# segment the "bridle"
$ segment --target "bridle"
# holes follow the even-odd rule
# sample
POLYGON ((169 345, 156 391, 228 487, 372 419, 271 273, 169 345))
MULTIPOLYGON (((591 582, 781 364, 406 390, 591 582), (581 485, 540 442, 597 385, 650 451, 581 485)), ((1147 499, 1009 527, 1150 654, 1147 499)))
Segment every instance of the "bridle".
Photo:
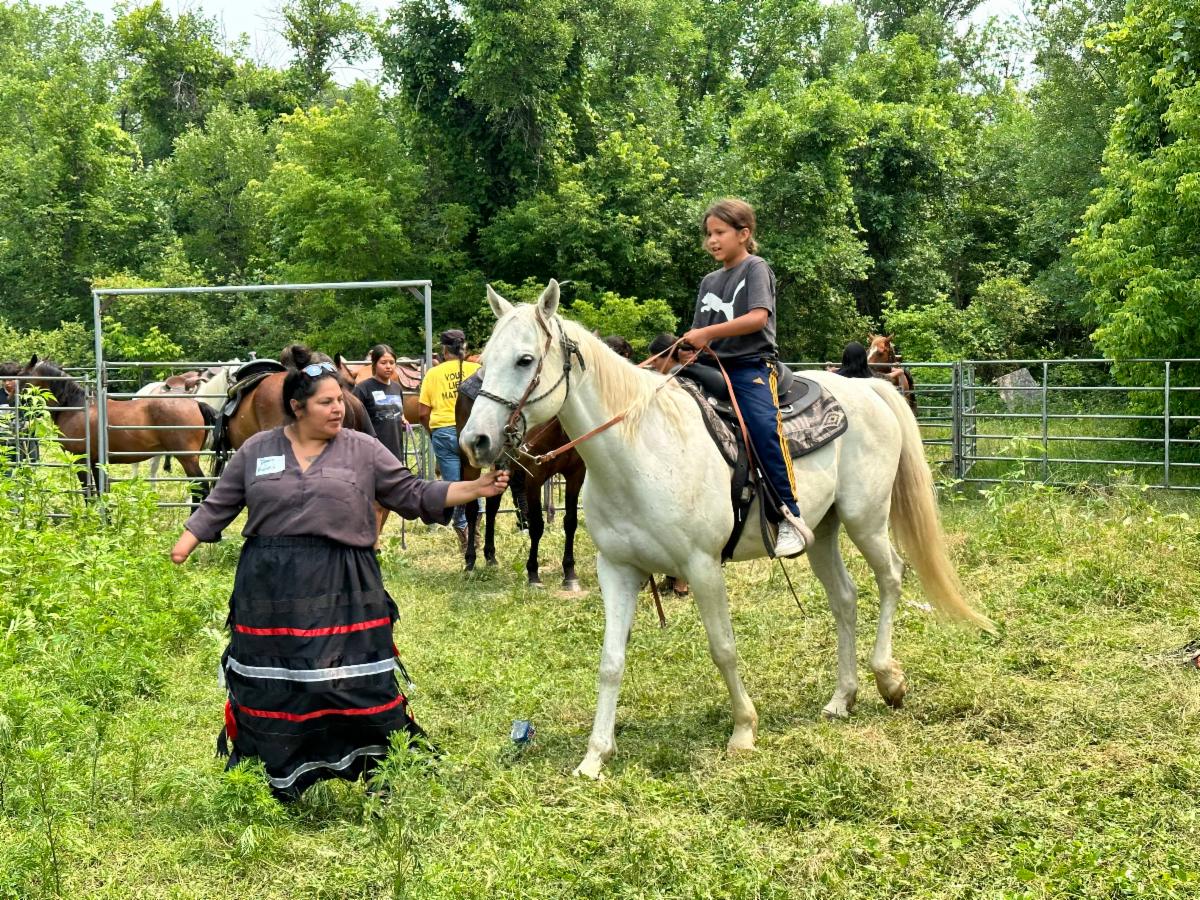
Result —
POLYGON ((561 322, 556 320, 559 344, 563 358, 562 368, 559 376, 552 386, 536 396, 530 396, 540 383, 542 370, 554 338, 547 321, 540 315, 534 316, 545 335, 545 343, 531 379, 519 400, 513 401, 483 389, 479 390, 479 396, 500 404, 511 411, 503 430, 506 447, 519 448, 527 430, 525 408, 550 396, 565 382, 567 398, 570 393, 570 375, 573 367, 572 358, 578 357, 580 372, 587 370, 579 344, 567 337, 561 322))

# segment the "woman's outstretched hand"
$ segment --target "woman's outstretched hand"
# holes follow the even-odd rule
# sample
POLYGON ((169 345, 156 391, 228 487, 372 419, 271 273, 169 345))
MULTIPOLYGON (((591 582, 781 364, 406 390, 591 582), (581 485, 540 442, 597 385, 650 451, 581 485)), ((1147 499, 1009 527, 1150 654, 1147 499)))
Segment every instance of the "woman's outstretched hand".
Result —
POLYGON ((199 544, 199 540, 189 531, 185 529, 174 546, 170 554, 172 562, 178 565, 184 563, 188 558, 192 552, 199 544))

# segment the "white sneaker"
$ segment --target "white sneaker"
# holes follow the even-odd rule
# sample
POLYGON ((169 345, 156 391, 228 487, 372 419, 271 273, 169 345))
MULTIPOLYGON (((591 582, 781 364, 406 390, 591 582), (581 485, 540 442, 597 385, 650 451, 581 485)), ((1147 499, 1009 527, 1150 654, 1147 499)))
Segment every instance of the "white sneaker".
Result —
POLYGON ((776 557, 791 558, 801 555, 806 549, 805 539, 797 528, 790 521, 784 520, 779 527, 774 552, 776 557))

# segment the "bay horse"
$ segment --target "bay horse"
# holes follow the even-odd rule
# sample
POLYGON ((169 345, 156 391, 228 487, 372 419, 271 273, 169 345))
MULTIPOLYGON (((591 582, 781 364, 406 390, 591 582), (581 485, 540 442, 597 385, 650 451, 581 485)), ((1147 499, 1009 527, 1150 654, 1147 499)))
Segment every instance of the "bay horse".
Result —
POLYGON ((918 412, 918 407, 915 389, 915 383, 910 373, 900 365, 902 358, 896 349, 891 335, 870 335, 867 356, 868 364, 877 377, 887 380, 900 392, 915 416, 918 412))
MULTIPOLYGON (((484 467, 499 459, 511 434, 557 417, 568 435, 578 439, 623 414, 623 424, 597 433, 576 447, 589 472, 583 498, 589 531, 598 549, 597 568, 605 613, 596 713, 587 750, 575 773, 595 778, 615 752, 614 723, 628 637, 634 622, 638 592, 650 573, 666 571, 685 577, 692 588, 714 661, 731 695, 733 730, 727 746, 730 753, 755 747, 758 716, 739 674, 720 553, 733 528, 729 467, 707 432, 697 405, 682 388, 655 372, 634 367, 615 356, 584 328, 558 316, 559 286, 553 279, 535 304, 515 307, 488 287, 488 300, 498 320, 484 355, 483 388, 459 442, 473 462, 484 467)), ((857 590, 839 554, 838 531, 843 525, 874 573, 880 596, 880 618, 870 665, 883 700, 899 707, 907 690, 904 672, 892 653, 892 629, 905 565, 888 538, 890 524, 929 598, 941 613, 989 630, 994 626, 965 601, 947 550, 916 419, 894 388, 878 379, 847 379, 816 371, 808 374, 840 402, 849 426, 844 436, 794 461, 798 504, 816 533, 806 555, 825 589, 837 628, 837 684, 823 714, 840 719, 851 714, 858 692, 855 639, 857 590)), ((746 528, 734 552, 735 561, 766 556, 760 528, 746 528)))
MULTIPOLYGON (((553 476, 562 475, 565 480, 566 507, 562 518, 565 540, 562 562, 563 575, 562 590, 572 592, 580 591, 580 584, 575 569, 574 544, 578 523, 578 500, 587 473, 583 460, 573 449, 544 464, 532 458, 557 448, 569 441, 557 419, 531 428, 524 443, 530 453, 512 451, 508 458, 512 466, 512 492, 528 522, 530 548, 526 564, 527 582, 530 587, 543 587, 539 571, 539 548, 545 529, 542 501, 542 488, 553 476)), ((488 566, 496 565, 494 526, 502 496, 496 496, 485 500, 484 558, 488 566)), ((468 530, 465 552, 465 571, 473 571, 477 560, 478 504, 468 503, 466 510, 468 530)), ((474 401, 460 391, 456 403, 456 425, 461 435, 472 412, 474 401)), ((479 477, 480 470, 464 455, 462 477, 466 481, 479 477)))
MULTIPOLYGON (((237 450, 251 435, 283 425, 285 421, 282 400, 283 383, 287 372, 273 372, 254 385, 241 400, 236 411, 227 424, 227 440, 230 450, 237 450)), ((344 427, 370 434, 374 433, 364 406, 353 394, 344 376, 339 376, 345 407, 344 427)), ((312 352, 313 363, 333 362, 326 354, 312 352)), ((284 352, 285 359, 289 351, 288 347, 284 352)))
MULTIPOLYGON (((135 400, 106 400, 109 464, 126 464, 157 458, 156 454, 168 453, 177 459, 189 477, 195 479, 191 487, 192 500, 203 500, 209 489, 197 455, 207 439, 215 418, 210 409, 191 397, 154 396, 135 400)), ((87 469, 77 473, 84 491, 88 494, 90 472, 92 484, 99 485, 98 430, 98 410, 93 402, 85 412, 85 395, 82 387, 56 364, 34 356, 17 377, 21 385, 33 385, 52 394, 57 409, 51 409, 51 418, 61 434, 60 443, 67 453, 86 458, 87 469)))

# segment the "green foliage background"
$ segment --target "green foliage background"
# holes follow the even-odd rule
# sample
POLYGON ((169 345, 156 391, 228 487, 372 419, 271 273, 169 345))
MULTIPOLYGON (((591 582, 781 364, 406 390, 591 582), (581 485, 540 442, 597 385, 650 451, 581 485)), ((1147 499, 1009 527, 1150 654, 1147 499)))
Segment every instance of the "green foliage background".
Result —
MULTIPOLYGON (((1023 21, 981 21, 975 0, 727 0, 601 0, 581 6, 556 0, 400 0, 381 17, 342 0, 286 0, 280 12, 290 63, 262 66, 199 11, 172 12, 160 2, 120 5, 111 26, 76 2, 57 6, 0 0, 0 326, 67 355, 74 337, 43 334, 89 321, 91 286, 431 277, 436 288, 436 327, 465 326, 479 345, 489 322, 479 315, 484 282, 568 281, 577 316, 591 322, 610 303, 613 322, 685 328, 699 279, 712 264, 699 247, 698 215, 718 195, 745 195, 759 210, 762 252, 778 273, 781 347, 787 357, 837 357, 845 341, 879 328, 894 332, 909 359, 1105 352, 1118 357, 1195 355, 1197 115, 1195 58, 1200 49, 1197 0, 1035 0, 1023 21), (382 63, 379 83, 337 84, 332 71, 374 53, 382 63), (654 306, 631 319, 628 304, 654 306)), ((195 358, 271 353, 295 338, 358 357, 378 339, 410 352, 421 345, 422 314, 406 294, 351 294, 115 301, 106 313, 122 333, 113 355, 178 352, 195 358)))

